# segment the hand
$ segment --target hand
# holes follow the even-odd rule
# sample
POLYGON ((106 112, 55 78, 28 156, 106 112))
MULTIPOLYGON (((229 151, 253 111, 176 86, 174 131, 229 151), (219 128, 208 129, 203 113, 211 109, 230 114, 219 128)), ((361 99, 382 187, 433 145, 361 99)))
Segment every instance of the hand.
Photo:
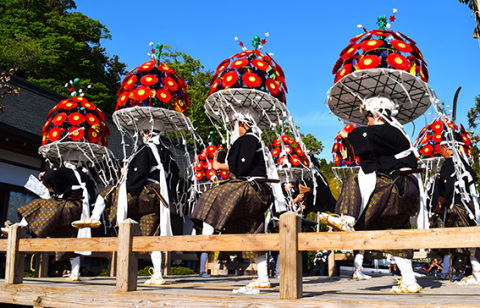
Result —
POLYGON ((304 200, 304 195, 303 193, 298 195, 297 196, 294 201, 296 202, 294 203, 300 202, 304 200))
POLYGON ((221 163, 217 162, 219 161, 214 161, 213 164, 213 166, 212 166, 214 170, 219 170, 221 167, 221 163))
POLYGON ((347 139, 348 137, 348 132, 345 130, 343 130, 339 132, 337 136, 338 137, 342 139, 347 139))
POLYGON ((306 209, 306 207, 303 202, 302 202, 299 208, 300 208, 301 212, 302 211, 306 209))
POLYGON ((128 166, 126 165, 124 165, 121 170, 121 175, 126 175, 128 172, 128 166))
POLYGON ((45 172, 41 172, 40 174, 39 172, 38 178, 41 182, 42 181, 44 173, 45 172))

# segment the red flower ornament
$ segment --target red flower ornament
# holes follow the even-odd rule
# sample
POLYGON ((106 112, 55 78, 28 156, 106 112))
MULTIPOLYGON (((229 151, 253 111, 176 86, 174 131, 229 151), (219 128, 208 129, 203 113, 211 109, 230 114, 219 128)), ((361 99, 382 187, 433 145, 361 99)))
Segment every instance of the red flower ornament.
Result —
POLYGON ((252 65, 261 70, 266 71, 269 67, 269 66, 265 61, 258 59, 254 59, 251 61, 252 65))
POLYGON ((380 64, 381 60, 378 56, 374 55, 367 55, 360 60, 357 65, 359 69, 373 69, 375 68, 380 64))
POLYGON ((412 47, 407 43, 401 40, 392 40, 391 43, 394 48, 402 52, 409 53, 411 53, 412 49, 412 47))
POLYGON ((124 91, 125 90, 129 90, 133 88, 137 80, 137 76, 135 75, 132 76, 127 80, 123 86, 124 91))
POLYGON ((79 127, 70 127, 70 128, 68 131, 69 136, 72 141, 78 141, 82 139, 83 139, 84 135, 84 129, 83 129, 79 127))
POLYGON ((91 114, 87 114, 85 118, 88 124, 93 125, 91 126, 99 124, 100 121, 99 120, 97 117, 91 114))
POLYGON ((58 114, 53 118, 52 122, 55 126, 59 126, 60 125, 65 121, 67 117, 66 113, 63 112, 58 114))
POLYGON ((409 69, 410 65, 409 61, 402 55, 396 53, 392 53, 388 55, 387 59, 387 63, 397 69, 403 70, 407 71, 409 69))
POLYGON ((156 91, 156 97, 161 100, 161 101, 165 103, 169 103, 171 99, 171 95, 169 91, 167 89, 163 88, 156 91))
POLYGON ((76 112, 72 113, 68 116, 68 122, 73 125, 78 125, 84 122, 85 120, 84 116, 80 113, 76 112))
POLYGON ((150 86, 156 84, 158 81, 158 77, 154 75, 150 74, 147 74, 142 77, 140 81, 141 81, 142 84, 146 86, 150 86))
POLYGON ((384 42, 383 40, 369 39, 370 40, 365 40, 360 43, 361 48, 365 51, 370 51, 378 48, 382 46, 384 42))
POLYGON ((149 88, 145 86, 138 86, 133 92, 133 98, 139 101, 142 101, 146 99, 150 96, 150 88, 149 88))
POLYGON ((138 69, 136 70, 143 71, 149 71, 155 66, 156 62, 155 60, 151 60, 151 61, 146 62, 140 66, 136 68, 138 69))
POLYGON ((238 69, 243 67, 247 65, 249 61, 247 60, 249 59, 240 59, 233 61, 233 63, 229 66, 232 68, 238 69))
POLYGON ((222 85, 227 89, 229 88, 237 82, 238 78, 238 74, 236 71, 232 70, 224 75, 222 78, 222 85))
POLYGON ((252 87, 255 88, 260 86, 262 82, 261 78, 257 75, 254 73, 246 73, 242 76, 242 80, 248 87, 252 87))
POLYGON ((48 140, 50 140, 52 142, 56 141, 60 138, 61 134, 61 129, 57 127, 55 127, 51 129, 48 134, 48 140))
POLYGON ((276 81, 270 78, 269 77, 266 81, 266 85, 268 89, 273 95, 277 95, 280 89, 280 84, 276 81))
POLYGON ((174 79, 170 77, 165 77, 164 80, 165 87, 169 90, 173 92, 177 91, 179 86, 177 82, 174 79))

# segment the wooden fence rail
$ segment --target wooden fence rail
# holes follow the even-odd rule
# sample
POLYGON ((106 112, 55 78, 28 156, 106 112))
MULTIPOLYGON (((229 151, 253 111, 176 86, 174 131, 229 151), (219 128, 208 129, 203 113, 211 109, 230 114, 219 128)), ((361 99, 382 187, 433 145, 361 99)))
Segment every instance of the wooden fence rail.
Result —
POLYGON ((135 291, 137 286, 137 257, 139 252, 164 251, 280 251, 280 299, 296 299, 302 297, 302 267, 300 251, 317 250, 370 250, 439 248, 480 247, 480 227, 446 228, 439 229, 338 232, 304 233, 299 232, 301 222, 299 217, 291 212, 280 217, 280 234, 269 234, 247 235, 243 234, 154 237, 138 237, 138 223, 128 219, 120 225, 118 238, 95 238, 83 239, 71 238, 25 239, 25 228, 17 225, 11 226, 8 240, 0 240, 0 251, 7 251, 5 284, 19 284, 23 282, 23 255, 28 252, 75 251, 116 252, 117 264, 116 286, 119 292, 135 291))

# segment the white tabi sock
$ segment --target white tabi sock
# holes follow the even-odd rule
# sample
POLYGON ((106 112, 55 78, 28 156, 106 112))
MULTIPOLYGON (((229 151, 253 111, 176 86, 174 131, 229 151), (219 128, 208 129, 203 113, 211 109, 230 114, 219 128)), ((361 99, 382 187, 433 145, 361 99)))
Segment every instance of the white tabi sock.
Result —
POLYGON ((393 257, 402 275, 403 283, 407 285, 409 285, 416 282, 416 279, 414 275, 412 264, 411 260, 395 256, 393 257))
POLYGON ((472 267, 473 274, 476 280, 480 280, 480 264, 478 260, 474 256, 470 256, 470 259, 472 267))
POLYGON ((255 262, 257 267, 258 276, 260 281, 268 281, 268 264, 266 254, 263 254, 255 258, 255 262))
POLYGON ((280 254, 278 254, 276 262, 276 275, 279 276, 280 274, 280 254))
POLYGON ((200 256, 200 268, 199 270, 200 274, 206 273, 206 265, 208 257, 208 253, 206 252, 202 252, 200 256))
POLYGON ((150 253, 153 266, 154 274, 155 278, 159 278, 162 277, 161 267, 162 263, 162 252, 158 251, 154 251, 150 253))
POLYGON ((24 227, 28 225, 28 223, 24 217, 23 217, 19 224, 20 226, 24 227))
POLYGON ((79 276, 80 266, 80 257, 78 256, 79 257, 70 258, 71 270, 71 276, 79 276))
POLYGON ((355 255, 354 262, 354 267, 356 271, 361 271, 361 270, 363 266, 364 255, 359 253, 355 255))
MULTIPOLYGON (((202 252, 200 256, 200 270, 199 268, 200 274, 206 273, 206 266, 208 255, 208 253, 206 252, 202 252)), ((214 233, 214 228, 210 225, 204 222, 203 221, 202 234, 203 235, 213 235, 214 233)))
POLYGON ((449 274, 450 266, 450 254, 449 256, 448 254, 444 256, 443 261, 443 265, 442 269, 441 274, 445 274, 445 275, 449 274))
POLYGON ((91 218, 99 221, 100 219, 100 217, 104 211, 105 207, 105 202, 103 197, 99 195, 96 200, 93 211, 92 212, 91 218))

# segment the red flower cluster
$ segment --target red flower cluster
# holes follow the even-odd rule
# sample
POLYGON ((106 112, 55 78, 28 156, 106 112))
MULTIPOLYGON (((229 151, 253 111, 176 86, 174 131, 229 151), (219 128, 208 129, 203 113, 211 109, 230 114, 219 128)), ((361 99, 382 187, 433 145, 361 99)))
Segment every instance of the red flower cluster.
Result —
POLYGON ((273 146, 271 150, 271 154, 278 168, 286 167, 301 168, 309 168, 309 161, 306 155, 299 144, 293 139, 287 135, 283 135, 272 143, 273 146))
POLYGON ((122 86, 118 92, 118 97, 116 110, 137 106, 151 106, 160 107, 173 110, 184 113, 189 105, 189 99, 185 81, 172 69, 167 65, 163 63, 158 64, 154 59, 145 63, 129 72, 122 82, 122 86))
POLYGON ((229 172, 224 170, 215 171, 213 168, 213 161, 216 150, 224 147, 211 145, 206 148, 196 157, 195 164, 196 180, 200 183, 208 183, 213 181, 214 179, 217 180, 227 179, 229 175, 229 172))
POLYGON ((275 62, 271 56, 264 54, 258 50, 248 50, 235 55, 221 62, 218 67, 210 83, 210 90, 209 95, 221 90, 233 88, 241 88, 254 89, 266 92, 283 102, 286 103, 285 94, 288 91, 286 86, 284 73, 281 67, 275 62))
MULTIPOLYGON (((359 162, 359 158, 354 155, 352 149, 350 153, 348 153, 348 150, 344 144, 344 140, 337 136, 334 140, 335 140, 332 150, 334 162, 336 166, 356 166, 359 162), (348 154, 351 154, 350 157, 348 154)), ((343 129, 349 133, 355 128, 352 124, 347 124, 343 129)))
POLYGON ((52 108, 47 117, 47 121, 43 127, 42 145, 60 140, 67 142, 73 141, 86 142, 108 146, 107 136, 111 133, 106 125, 104 113, 93 104, 83 97, 74 97, 70 99, 63 100, 53 108, 52 108))
POLYGON ((401 33, 388 30, 374 30, 358 35, 350 40, 348 46, 341 51, 340 56, 333 68, 332 72, 335 76, 334 83, 354 71, 359 70, 372 69, 380 67, 407 71, 427 82, 428 80, 428 71, 424 59, 415 42, 405 35, 401 33))
POLYGON ((470 158, 472 154, 471 150, 472 144, 463 125, 460 125, 460 130, 458 131, 458 125, 453 126, 453 122, 448 118, 440 119, 442 118, 437 118, 429 124, 424 127, 419 134, 415 144, 419 153, 421 158, 428 158, 439 157, 441 156, 440 149, 440 144, 442 137, 442 133, 446 132, 447 126, 455 131, 455 135, 458 135, 461 140, 456 140, 464 143, 462 144, 460 150, 464 152, 470 158))

